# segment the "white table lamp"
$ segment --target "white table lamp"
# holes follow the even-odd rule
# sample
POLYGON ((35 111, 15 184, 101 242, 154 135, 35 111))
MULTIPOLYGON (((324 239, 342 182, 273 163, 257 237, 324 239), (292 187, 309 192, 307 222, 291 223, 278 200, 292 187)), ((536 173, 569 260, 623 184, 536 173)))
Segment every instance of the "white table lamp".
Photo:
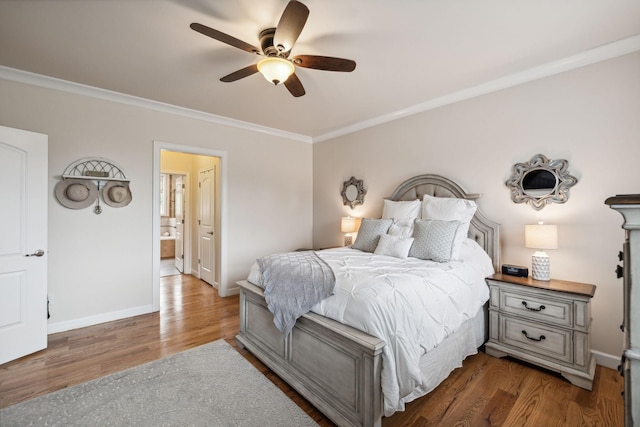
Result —
POLYGON ((357 229, 357 223, 356 218, 350 217, 342 217, 341 222, 341 232, 346 233, 344 237, 344 246, 348 246, 352 245, 353 241, 351 233, 355 232, 357 229))
POLYGON ((550 281, 550 256, 542 250, 547 249, 557 249, 558 245, 557 230, 557 225, 546 225, 541 222, 539 224, 531 225, 525 225, 525 247, 538 250, 532 256, 532 278, 536 280, 550 281))

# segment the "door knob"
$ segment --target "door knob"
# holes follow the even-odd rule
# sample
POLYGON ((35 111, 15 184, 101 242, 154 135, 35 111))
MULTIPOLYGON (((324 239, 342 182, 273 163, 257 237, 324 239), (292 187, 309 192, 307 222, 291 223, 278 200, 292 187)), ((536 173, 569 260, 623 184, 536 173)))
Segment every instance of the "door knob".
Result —
POLYGON ((27 254, 24 256, 28 257, 32 257, 33 256, 38 257, 42 257, 45 253, 45 251, 41 249, 39 249, 35 252, 31 254, 27 254))
POLYGON ((206 233, 209 235, 211 235, 215 234, 211 231, 206 233))

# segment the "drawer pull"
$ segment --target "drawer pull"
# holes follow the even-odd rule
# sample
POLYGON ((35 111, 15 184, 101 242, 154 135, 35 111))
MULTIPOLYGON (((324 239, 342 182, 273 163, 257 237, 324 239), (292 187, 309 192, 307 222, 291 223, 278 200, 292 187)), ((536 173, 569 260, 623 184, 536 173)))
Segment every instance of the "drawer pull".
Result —
POLYGON ((522 334, 528 339, 530 340, 539 342, 545 339, 546 337, 543 335, 542 335, 538 338, 529 337, 526 331, 525 330, 521 330, 522 334))
POLYGON ((529 307, 526 301, 522 301, 522 305, 527 309, 531 311, 535 311, 538 312, 544 310, 546 307, 544 305, 540 305, 539 308, 537 308, 529 307))

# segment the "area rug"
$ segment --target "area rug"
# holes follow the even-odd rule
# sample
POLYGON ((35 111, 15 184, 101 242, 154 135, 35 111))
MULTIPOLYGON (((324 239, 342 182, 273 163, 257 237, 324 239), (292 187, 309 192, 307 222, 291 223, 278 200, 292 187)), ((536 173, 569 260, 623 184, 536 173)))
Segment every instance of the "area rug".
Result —
POLYGON ((26 401, 0 410, 0 426, 84 426, 307 426, 317 426, 313 420, 231 346, 223 340, 214 342, 101 378, 26 401))

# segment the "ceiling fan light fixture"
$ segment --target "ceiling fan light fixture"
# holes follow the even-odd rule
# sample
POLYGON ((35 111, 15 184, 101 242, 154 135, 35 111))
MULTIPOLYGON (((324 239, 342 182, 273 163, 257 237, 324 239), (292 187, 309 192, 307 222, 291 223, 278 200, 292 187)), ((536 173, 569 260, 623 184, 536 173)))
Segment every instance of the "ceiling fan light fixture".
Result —
POLYGON ((258 62, 257 67, 260 72, 265 78, 266 80, 275 85, 285 82, 295 70, 295 66, 289 61, 285 59, 277 57, 267 57, 258 62))

